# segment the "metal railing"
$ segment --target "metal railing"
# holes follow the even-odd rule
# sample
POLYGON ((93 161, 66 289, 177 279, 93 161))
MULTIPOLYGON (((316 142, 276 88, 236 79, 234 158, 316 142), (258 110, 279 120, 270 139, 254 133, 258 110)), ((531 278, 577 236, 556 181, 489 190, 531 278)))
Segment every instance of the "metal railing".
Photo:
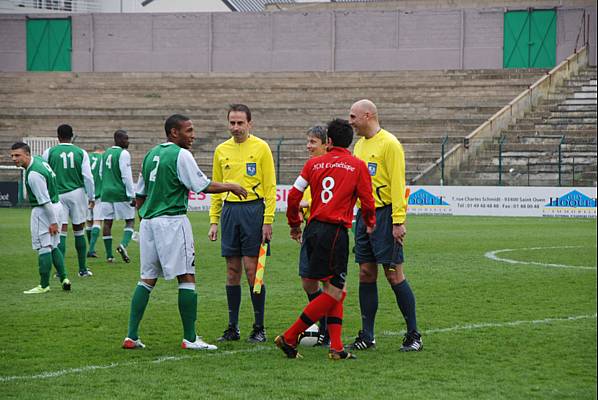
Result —
POLYGON ((589 35, 590 19, 590 15, 586 14, 586 10, 584 9, 582 14, 579 28, 575 42, 574 53, 576 53, 578 49, 579 40, 581 36, 583 42, 581 47, 589 45, 589 35))
POLYGON ((445 149, 446 145, 448 142, 448 134, 446 134, 443 139, 441 145, 441 171, 440 186, 444 186, 445 182, 445 167, 444 163, 445 157, 445 149))
POLYGON ((562 147, 564 143, 565 139, 565 135, 562 135, 559 142, 558 147, 558 187, 562 186, 562 180, 561 182, 562 172, 562 147))
MULTIPOLYGON (((495 114, 463 139, 463 143, 454 146, 445 154, 444 163, 450 175, 452 170, 457 170, 460 165, 476 158, 479 151, 483 151, 486 140, 496 136, 528 111, 532 109, 541 101, 549 96, 549 92, 583 66, 588 64, 588 47, 586 46, 569 56, 495 114)), ((425 184, 438 179, 440 172, 440 158, 411 180, 415 184, 425 184)))
POLYGON ((571 164, 571 186, 575 186, 575 157, 573 157, 573 160, 571 164))
POLYGON ((502 186, 502 173, 503 153, 503 146, 507 139, 505 135, 501 135, 499 139, 498 148, 498 186, 502 186))
POLYGON ((42 155, 45 150, 58 144, 58 139, 55 137, 24 137, 22 140, 30 146, 32 155, 42 155))
POLYGON ((305 162, 309 158, 309 154, 306 148, 306 138, 289 138, 281 137, 275 142, 275 146, 271 141, 271 148, 274 149, 273 156, 275 164, 277 183, 282 184, 292 184, 294 180, 299 174, 305 162))
POLYGON ((577 185, 588 186, 592 186, 593 182, 591 176, 591 172, 596 172, 596 156, 568 156, 564 151, 560 161, 555 150, 552 157, 535 157, 516 155, 510 155, 505 151, 502 156, 502 186, 554 186, 558 185, 563 186, 571 185, 573 188, 577 185))

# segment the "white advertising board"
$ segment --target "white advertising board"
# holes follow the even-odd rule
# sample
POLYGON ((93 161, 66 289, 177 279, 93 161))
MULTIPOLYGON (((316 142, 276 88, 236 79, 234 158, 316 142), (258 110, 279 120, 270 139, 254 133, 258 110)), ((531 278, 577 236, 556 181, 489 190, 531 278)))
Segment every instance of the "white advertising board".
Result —
MULTIPOLYGON (((540 217, 544 216, 561 217, 577 217, 596 218, 596 201, 597 189, 590 187, 577 188, 569 187, 506 187, 484 186, 411 186, 408 207, 408 214, 423 215, 503 216, 523 216, 540 217)), ((189 211, 208 211, 210 206, 210 194, 201 194, 189 193, 189 211)), ((277 211, 286 211, 286 204, 291 185, 278 185, 277 190, 277 211)))
POLYGON ((500 187, 478 186, 412 186, 409 198, 408 214, 491 216, 527 216, 538 217, 547 216, 570 217, 587 217, 596 218, 596 188, 548 187, 500 187))
MULTIPOLYGON (((209 211, 210 205, 210 194, 202 193, 197 194, 190 191, 188 198, 189 201, 188 206, 188 211, 209 211)), ((288 194, 292 186, 290 185, 277 185, 276 206, 276 211, 285 212, 287 207, 287 200, 288 194)))

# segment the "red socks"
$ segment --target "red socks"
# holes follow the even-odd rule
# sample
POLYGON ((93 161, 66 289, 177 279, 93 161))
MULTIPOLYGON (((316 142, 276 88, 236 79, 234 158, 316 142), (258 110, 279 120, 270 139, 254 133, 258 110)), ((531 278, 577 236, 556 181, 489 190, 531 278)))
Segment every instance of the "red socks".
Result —
MULTIPOLYGON (((324 292, 307 305, 300 316, 295 322, 283 335, 286 342, 291 345, 295 346, 297 343, 297 336, 304 331, 310 326, 322 318, 323 316, 328 314, 332 308, 336 306, 339 302, 331 296, 324 292)), ((341 303, 341 319, 342 317, 342 301, 341 303)))
POLYGON ((327 320, 329 336, 331 341, 330 345, 330 349, 340 352, 344 349, 341 336, 342 330, 343 308, 343 303, 346 296, 346 292, 343 292, 340 302, 339 300, 328 313, 327 316, 327 320))

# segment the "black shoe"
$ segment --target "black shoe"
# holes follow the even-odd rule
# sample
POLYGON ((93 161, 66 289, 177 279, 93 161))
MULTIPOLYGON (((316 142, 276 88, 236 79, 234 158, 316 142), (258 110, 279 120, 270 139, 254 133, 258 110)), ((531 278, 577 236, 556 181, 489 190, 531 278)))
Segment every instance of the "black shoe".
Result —
POLYGON ((257 325, 253 324, 253 329, 251 333, 248 338, 248 342, 253 343, 263 343, 267 341, 265 330, 266 329, 262 326, 257 325))
POLYGON ((420 333, 416 331, 412 331, 405 334, 400 351, 402 352, 417 351, 421 351, 423 348, 423 344, 420 333))
POLYGON ((61 282, 62 289, 65 291, 70 291, 71 289, 71 283, 69 279, 68 278, 64 278, 61 282))
POLYGON ((240 333, 239 329, 229 325, 229 327, 224 331, 222 336, 217 339, 218 342, 235 341, 241 340, 240 339, 240 333))
POLYGON ((328 332, 327 331, 324 333, 322 333, 318 335, 318 338, 316 344, 313 346, 316 347, 329 347, 330 345, 330 340, 328 332))
POLYGON ((330 350, 328 355, 330 359, 334 360, 336 360, 356 359, 357 357, 353 354, 344 350, 340 351, 330 350))
POLYGON ((277 347, 281 349, 285 354, 287 357, 293 359, 302 357, 297 351, 296 346, 293 346, 287 343, 283 335, 281 335, 276 337, 274 341, 277 347))
POLYGON ((130 258, 126 249, 121 243, 116 249, 116 251, 120 254, 122 258, 125 263, 130 263, 130 258))
POLYGON ((98 258, 97 253, 95 252, 88 252, 87 254, 87 258, 98 258))
POLYGON ((370 340, 366 338, 364 333, 361 329, 358 333, 358 334, 353 343, 347 346, 350 350, 360 350, 375 349, 376 345, 374 340, 370 340))

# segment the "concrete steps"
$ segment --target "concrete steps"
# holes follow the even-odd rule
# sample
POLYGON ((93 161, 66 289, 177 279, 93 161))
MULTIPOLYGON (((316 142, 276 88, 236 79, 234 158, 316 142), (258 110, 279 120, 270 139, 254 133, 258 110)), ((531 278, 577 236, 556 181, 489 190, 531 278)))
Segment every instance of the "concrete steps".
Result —
POLYGON ((112 145, 112 133, 119 128, 127 129, 131 139, 132 164, 136 173, 144 153, 152 146, 164 140, 163 121, 170 113, 188 114, 193 119, 197 131, 194 154, 205 173, 211 173, 212 153, 217 144, 228 138, 226 112, 228 104, 238 102, 247 103, 252 109, 255 134, 269 142, 276 159, 280 159, 280 178, 282 183, 291 183, 306 159, 305 144, 284 144, 277 155, 277 143, 281 137, 303 140, 308 127, 335 117, 347 118, 350 105, 359 98, 370 98, 378 105, 380 119, 384 128, 397 135, 405 147, 408 179, 414 176, 440 157, 442 140, 446 134, 451 138, 445 149, 458 142, 543 75, 545 70, 482 70, 319 73, 170 74, 162 73, 10 73, 0 74, 0 137, 55 136, 55 127, 62 123, 70 123, 78 136, 76 143, 87 149, 97 143, 106 146, 112 145))
MULTIPOLYGON (((568 184, 574 183, 580 186, 596 186, 597 165, 596 68, 589 68, 568 80, 548 99, 503 132, 502 159, 503 184, 546 186, 558 185, 559 155, 559 144, 562 140, 560 160, 561 184, 565 178, 568 184)), ((498 179, 499 153, 499 137, 485 141, 477 158, 463 167, 453 178, 453 184, 477 184, 498 179)))

